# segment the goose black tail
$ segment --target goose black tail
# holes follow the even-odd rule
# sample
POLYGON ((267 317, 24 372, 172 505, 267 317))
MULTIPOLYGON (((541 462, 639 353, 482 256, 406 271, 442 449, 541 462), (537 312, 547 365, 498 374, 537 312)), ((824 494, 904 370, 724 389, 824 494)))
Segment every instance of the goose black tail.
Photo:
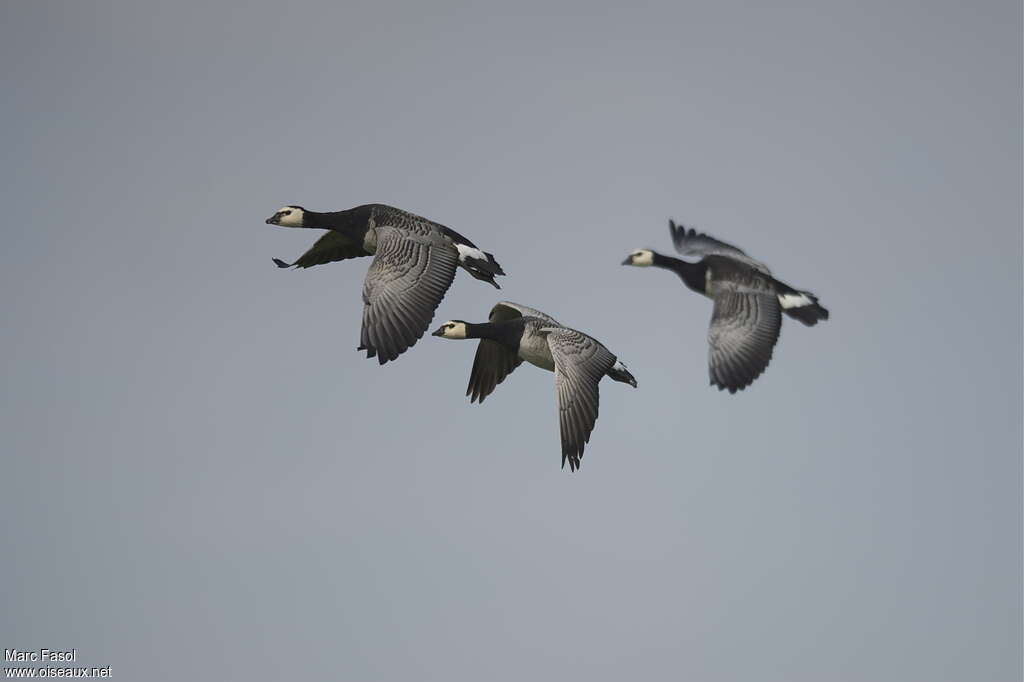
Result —
POLYGON ((616 381, 629 384, 635 389, 637 386, 637 382, 634 376, 629 371, 624 364, 620 362, 616 362, 614 366, 606 372, 607 376, 616 381))
POLYGON ((487 257, 488 261, 488 265, 494 270, 494 274, 503 276, 506 274, 502 268, 497 262, 493 255, 488 252, 484 252, 487 257))
POLYGON ((501 288, 494 279, 495 276, 504 276, 505 272, 490 253, 485 253, 487 260, 466 256, 460 259, 460 265, 475 278, 489 283, 497 289, 501 288))
POLYGON ((829 311, 819 304, 817 296, 809 292, 797 290, 783 283, 776 281, 776 292, 784 313, 808 326, 813 326, 822 320, 827 320, 829 316, 829 311))

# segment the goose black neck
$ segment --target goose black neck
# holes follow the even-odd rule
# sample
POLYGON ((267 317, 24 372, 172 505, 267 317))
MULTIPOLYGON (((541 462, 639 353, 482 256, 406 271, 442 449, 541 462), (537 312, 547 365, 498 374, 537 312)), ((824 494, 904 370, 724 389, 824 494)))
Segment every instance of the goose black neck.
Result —
POLYGON ((327 229, 341 231, 350 231, 367 226, 370 215, 369 206, 361 206, 347 210, 332 212, 321 212, 305 211, 303 218, 303 227, 319 229, 327 229))
POLYGON ((654 253, 652 262, 654 266, 670 270, 677 274, 688 288, 700 293, 704 293, 706 288, 706 277, 707 265, 703 261, 692 263, 677 258, 654 253))
POLYGON ((509 322, 495 323, 487 322, 478 324, 466 323, 466 338, 487 339, 499 342, 505 345, 516 345, 516 337, 517 325, 509 322))

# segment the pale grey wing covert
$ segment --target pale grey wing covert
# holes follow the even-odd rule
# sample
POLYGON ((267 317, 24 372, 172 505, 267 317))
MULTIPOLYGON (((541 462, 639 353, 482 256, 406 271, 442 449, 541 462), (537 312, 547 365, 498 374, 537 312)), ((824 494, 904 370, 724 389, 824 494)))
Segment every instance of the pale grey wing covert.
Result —
POLYGON ((284 268, 291 267, 306 268, 337 261, 371 255, 363 249, 362 243, 358 244, 349 237, 339 231, 329 230, 324 234, 304 253, 292 263, 288 263, 276 258, 272 259, 278 267, 284 268))
POLYGON ((725 256, 746 264, 766 274, 770 274, 769 268, 764 264, 750 257, 743 251, 737 247, 702 233, 698 233, 695 229, 676 224, 671 219, 669 223, 671 236, 677 252, 684 256, 701 257, 712 255, 725 256))
POLYGON ((545 328, 540 331, 547 333, 548 344, 554 360, 558 401, 562 454, 562 467, 568 460, 571 470, 578 470, 587 443, 597 420, 599 408, 599 383, 604 375, 615 365, 616 356, 594 339, 578 331, 566 328, 545 328))
POLYGON ((723 291, 715 296, 713 312, 708 334, 709 350, 709 374, 711 383, 732 393, 747 387, 767 368, 780 333, 781 321, 781 309, 776 296, 772 292, 756 293, 733 291, 723 291))
MULTIPOLYGON (((478 344, 467 389, 466 395, 470 397, 472 402, 483 402, 507 376, 523 362, 514 351, 493 340, 481 339, 478 344)), ((493 306, 488 319, 492 323, 508 321, 520 317, 533 317, 541 319, 547 325, 558 326, 558 322, 546 314, 538 310, 508 301, 502 301, 493 306)))
POLYGON ((417 341, 427 329, 437 307, 453 281, 458 261, 458 252, 447 238, 432 230, 415 231, 384 226, 376 228, 377 243, 376 254, 364 281, 363 296, 364 304, 360 350, 367 350, 367 357, 377 357, 380 364, 395 359, 417 341))
POLYGON ((494 305, 489 315, 489 321, 494 322, 506 321, 518 317, 534 317, 542 320, 548 325, 553 326, 563 326, 559 322, 549 315, 536 309, 509 301, 502 301, 494 305))

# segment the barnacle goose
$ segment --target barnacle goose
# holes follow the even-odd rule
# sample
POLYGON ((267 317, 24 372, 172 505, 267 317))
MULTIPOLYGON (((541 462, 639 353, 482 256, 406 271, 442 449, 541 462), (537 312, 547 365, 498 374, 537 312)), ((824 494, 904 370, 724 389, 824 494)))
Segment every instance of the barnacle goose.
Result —
POLYGON ((660 267, 675 272, 687 287, 712 299, 714 304, 708 337, 710 383, 731 393, 746 388, 767 368, 780 332, 782 312, 810 327, 829 317, 829 311, 820 305, 816 296, 808 291, 797 290, 773 277, 766 265, 748 256, 739 248, 670 221, 670 231, 676 249, 681 255, 701 258, 696 262, 689 262, 645 249, 635 250, 623 261, 623 265, 660 267))
POLYGON ((505 274, 492 255, 479 249, 470 241, 450 228, 397 208, 381 204, 367 204, 343 211, 322 213, 307 210, 299 206, 284 206, 264 222, 274 225, 328 230, 313 246, 292 263, 273 259, 278 266, 304 268, 345 259, 374 255, 363 285, 363 311, 359 350, 365 350, 368 358, 376 357, 381 365, 396 358, 414 344, 426 331, 437 307, 453 281, 457 267, 462 267, 474 277, 500 288, 493 277, 505 274))
POLYGON ((604 376, 637 387, 636 380, 623 363, 602 344, 586 334, 564 326, 543 312, 505 300, 493 306, 487 323, 473 324, 458 320, 447 321, 432 334, 447 339, 480 339, 472 368, 466 395, 474 402, 481 402, 524 360, 538 367, 555 373, 558 398, 563 469, 567 460, 572 472, 579 468, 585 445, 589 440, 598 416, 599 396, 598 383, 604 376))

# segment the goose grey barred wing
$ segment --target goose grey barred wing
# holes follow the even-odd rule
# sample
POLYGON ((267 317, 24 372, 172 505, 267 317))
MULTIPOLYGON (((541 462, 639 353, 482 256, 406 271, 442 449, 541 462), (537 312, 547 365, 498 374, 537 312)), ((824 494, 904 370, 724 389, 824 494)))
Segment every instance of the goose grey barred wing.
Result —
POLYGON ((734 393, 751 384, 767 367, 771 359, 774 346, 778 340, 781 324, 781 308, 776 296, 770 292, 754 293, 735 291, 722 291, 715 296, 713 312, 708 335, 709 347, 709 372, 711 384, 734 393))
POLYGON ((598 417, 599 401, 599 381, 615 365, 616 357, 601 344, 587 335, 572 329, 561 327, 541 329, 547 333, 548 344, 555 362, 556 390, 558 398, 563 469, 567 460, 573 472, 579 468, 585 446, 589 439, 598 417))
POLYGON ((288 263, 276 258, 272 259, 279 268, 295 267, 306 268, 337 261, 370 255, 363 247, 361 243, 357 243, 352 239, 339 231, 329 230, 324 234, 304 253, 292 263, 288 263))
POLYGON ((501 288, 494 279, 495 276, 506 274, 492 254, 481 250, 471 241, 452 229, 423 217, 397 208, 381 204, 373 204, 372 209, 372 219, 375 225, 383 225, 418 231, 431 230, 443 235, 452 241, 458 250, 460 264, 470 275, 479 280, 487 282, 496 288, 501 288))
POLYGON ((429 219, 395 207, 382 204, 371 204, 371 213, 373 224, 377 226, 388 226, 412 231, 423 234, 428 231, 436 230, 444 226, 429 219))
POLYGON ((520 317, 532 317, 540 319, 546 324, 553 327, 559 327, 563 325, 550 316, 540 311, 523 305, 508 301, 502 301, 494 305, 489 316, 489 322, 500 322, 509 320, 520 317))
POLYGON ((457 250, 441 234, 428 230, 417 231, 377 226, 377 252, 365 278, 363 292, 364 306, 360 350, 367 350, 367 357, 377 357, 380 364, 395 359, 417 341, 427 329, 437 307, 453 281, 458 260, 457 250))
POLYGON ((497 342, 489 339, 481 339, 478 344, 468 385, 466 395, 471 397, 471 403, 478 401, 482 403, 487 396, 491 394, 500 383, 523 362, 516 353, 497 342))
POLYGON ((677 252, 684 256, 701 257, 712 255, 726 256, 747 264, 767 274, 771 272, 766 265, 750 257, 743 251, 737 247, 703 233, 699 233, 693 228, 688 229, 683 225, 678 225, 671 219, 669 223, 671 236, 677 252))

